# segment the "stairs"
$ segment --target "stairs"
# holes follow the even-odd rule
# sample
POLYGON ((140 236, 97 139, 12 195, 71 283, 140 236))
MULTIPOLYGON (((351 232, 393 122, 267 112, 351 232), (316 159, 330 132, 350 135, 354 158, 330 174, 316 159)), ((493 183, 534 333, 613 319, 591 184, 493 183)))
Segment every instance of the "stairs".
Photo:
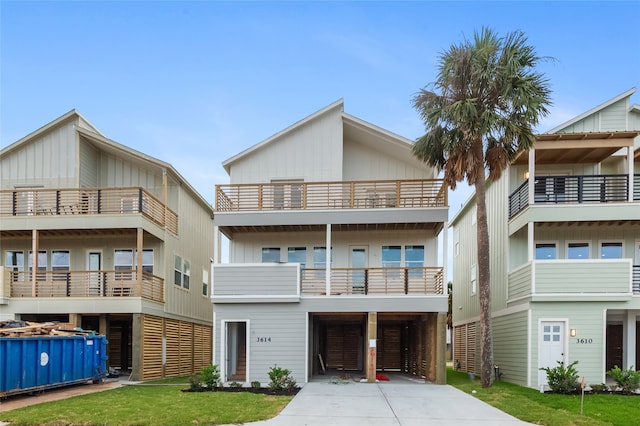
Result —
POLYGON ((246 381, 246 350, 244 345, 238 348, 238 354, 237 365, 235 374, 230 377, 232 381, 242 381, 242 382, 246 381))

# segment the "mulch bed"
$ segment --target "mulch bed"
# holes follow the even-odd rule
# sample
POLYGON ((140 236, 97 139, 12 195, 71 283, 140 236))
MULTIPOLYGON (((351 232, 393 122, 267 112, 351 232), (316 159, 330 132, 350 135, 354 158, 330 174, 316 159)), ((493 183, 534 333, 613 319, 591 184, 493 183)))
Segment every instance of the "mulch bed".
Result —
POLYGON ((183 389, 182 388, 182 392, 246 392, 258 394, 272 395, 283 396, 292 395, 296 395, 302 388, 296 388, 288 390, 274 390, 267 388, 236 387, 217 387, 212 389, 204 387, 195 388, 183 389))

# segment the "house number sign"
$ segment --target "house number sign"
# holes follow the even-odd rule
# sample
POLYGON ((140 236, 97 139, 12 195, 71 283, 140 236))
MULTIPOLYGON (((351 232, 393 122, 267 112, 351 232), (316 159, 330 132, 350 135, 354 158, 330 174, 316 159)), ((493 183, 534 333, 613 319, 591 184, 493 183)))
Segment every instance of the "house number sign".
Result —
POLYGON ((271 337, 256 337, 256 342, 263 343, 267 342, 271 342, 271 337))
POLYGON ((591 338, 577 338, 576 340, 575 338, 575 343, 580 344, 591 344, 593 343, 593 339, 591 338))

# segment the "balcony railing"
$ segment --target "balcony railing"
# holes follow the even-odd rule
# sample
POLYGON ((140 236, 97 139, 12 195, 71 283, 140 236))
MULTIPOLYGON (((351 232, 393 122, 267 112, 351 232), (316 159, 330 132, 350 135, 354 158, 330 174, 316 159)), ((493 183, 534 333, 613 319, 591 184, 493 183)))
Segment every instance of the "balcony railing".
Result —
MULTIPOLYGON (((405 294, 414 295, 437 294, 444 294, 443 268, 439 267, 407 268, 331 268, 331 295, 384 295, 405 294)), ((302 270, 301 291, 302 295, 326 295, 325 275, 326 269, 307 269, 302 270)))
POLYGON ((0 217, 19 216, 49 216, 74 215, 127 214, 141 214, 158 225, 177 235, 178 231, 178 217, 176 213, 169 209, 157 198, 143 188, 137 187, 129 188, 83 188, 61 189, 40 189, 6 190, 0 191, 0 217))
POLYGON ((424 180, 349 181, 325 182, 286 182, 255 184, 216 185, 216 210, 224 212, 229 211, 297 210, 378 208, 443 207, 447 206, 447 191, 442 179, 424 180))
POLYGON ((10 271, 9 276, 11 297, 37 297, 41 298, 60 297, 82 297, 91 298, 114 297, 140 297, 158 302, 164 303, 164 279, 143 271, 141 283, 137 279, 137 272, 133 270, 103 271, 36 271, 36 286, 34 295, 31 271, 10 271))
MULTIPOLYGON (((629 187, 629 175, 581 175, 579 176, 541 176, 535 177, 534 190, 534 204, 591 203, 624 202, 628 201, 629 187)), ((528 185, 528 179, 509 196, 509 218, 513 217, 528 206, 529 202, 528 185)), ((633 201, 640 201, 640 174, 634 175, 633 196, 633 201)))
POLYGON ((632 275, 632 285, 633 293, 636 295, 640 295, 640 265, 635 265, 633 266, 632 275))

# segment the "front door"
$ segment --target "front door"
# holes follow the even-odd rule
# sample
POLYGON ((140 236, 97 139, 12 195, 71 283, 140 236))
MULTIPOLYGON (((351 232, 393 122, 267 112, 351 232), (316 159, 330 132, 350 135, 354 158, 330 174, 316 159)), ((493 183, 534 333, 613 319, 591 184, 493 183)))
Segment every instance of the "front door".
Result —
POLYGON ((352 293, 359 294, 365 293, 365 286, 367 278, 368 255, 366 246, 352 246, 350 249, 351 253, 350 262, 350 267, 352 268, 351 281, 352 293))
MULTIPOLYGON (((538 368, 543 368, 547 367, 554 368, 558 366, 558 362, 565 363, 565 323, 558 321, 542 321, 540 324, 540 333, 539 340, 540 344, 539 351, 539 362, 538 368)), ((547 384, 547 376, 545 371, 538 370, 538 386, 547 384)))
POLYGON ((225 381, 246 382, 247 378, 247 344, 246 340, 247 332, 247 322, 225 322, 225 368, 224 377, 225 381))

